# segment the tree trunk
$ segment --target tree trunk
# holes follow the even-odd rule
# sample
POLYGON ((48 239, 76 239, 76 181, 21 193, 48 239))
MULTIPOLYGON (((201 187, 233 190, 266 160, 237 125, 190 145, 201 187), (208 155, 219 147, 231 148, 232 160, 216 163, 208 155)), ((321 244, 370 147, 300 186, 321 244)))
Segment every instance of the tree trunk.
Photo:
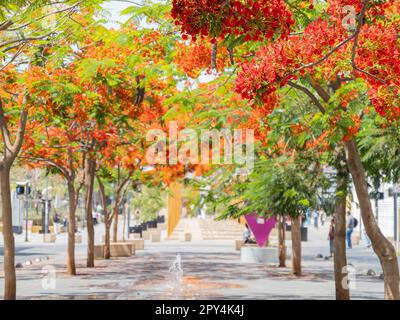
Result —
POLYGON ((347 264, 346 249, 345 237, 346 229, 346 204, 349 176, 348 168, 346 167, 344 150, 342 150, 336 160, 336 166, 337 174, 336 181, 337 185, 336 188, 335 211, 335 227, 334 250, 334 266, 335 284, 336 300, 349 300, 350 296, 349 287, 344 287, 342 282, 347 280, 347 272, 346 268, 347 264))
POLYGON ((278 224, 278 236, 279 242, 278 246, 279 254, 279 267, 282 268, 286 267, 286 253, 285 234, 285 219, 282 215, 277 218, 279 219, 278 224))
POLYGON ((10 166, 3 164, 0 169, 2 210, 3 231, 4 247, 4 300, 16 300, 16 287, 15 254, 15 245, 12 227, 12 209, 11 200, 10 177, 10 166))
POLYGON ((110 230, 111 225, 106 220, 105 225, 105 236, 104 253, 104 259, 110 259, 110 230))
POLYGON ((124 243, 126 239, 126 205, 123 200, 123 232, 122 239, 124 243))
POLYGON ((87 248, 87 267, 94 267, 94 236, 93 213, 93 197, 94 183, 96 163, 95 159, 88 154, 87 153, 85 160, 85 179, 86 193, 85 206, 87 222, 88 243, 87 248))
POLYGON ((103 208, 104 217, 105 233, 105 239, 103 255, 104 259, 110 259, 111 254, 110 253, 110 231, 111 227, 110 214, 107 207, 107 201, 105 189, 104 185, 101 179, 97 174, 96 176, 98 183, 100 196, 103 208))
POLYGON ((76 275, 75 256, 75 236, 76 222, 75 224, 76 218, 76 194, 74 186, 72 181, 67 181, 68 187, 69 204, 68 227, 68 232, 67 267, 67 273, 70 275, 76 275))
POLYGON ((302 275, 301 264, 301 228, 300 217, 296 218, 292 218, 292 226, 291 230, 292 234, 292 271, 295 276, 299 277, 302 275))
POLYGON ((392 300, 400 300, 399 285, 399 272, 397 256, 395 249, 391 243, 385 238, 376 222, 369 197, 368 187, 364 168, 362 164, 357 146, 353 138, 353 140, 345 142, 347 162, 350 172, 352 176, 360 206, 362 219, 365 227, 366 232, 371 241, 373 249, 380 261, 384 276, 384 283, 385 299, 392 300))
POLYGON ((118 222, 119 208, 118 203, 119 205, 119 194, 116 194, 115 196, 113 210, 113 217, 114 221, 113 228, 113 242, 117 242, 118 240, 118 222))

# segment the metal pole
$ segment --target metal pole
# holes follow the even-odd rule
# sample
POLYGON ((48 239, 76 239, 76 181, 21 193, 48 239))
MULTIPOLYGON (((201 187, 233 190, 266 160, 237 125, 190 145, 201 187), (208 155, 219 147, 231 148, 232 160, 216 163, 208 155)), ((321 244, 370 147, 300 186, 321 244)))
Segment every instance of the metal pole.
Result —
POLYGON ((398 254, 400 251, 400 222, 399 211, 396 212, 397 220, 397 234, 396 238, 397 238, 396 242, 396 246, 397 252, 398 254))
POLYGON ((129 204, 127 210, 128 210, 127 223, 127 239, 129 239, 130 231, 130 227, 131 213, 131 209, 129 204))
POLYGON ((25 242, 28 242, 28 215, 29 211, 28 200, 28 190, 29 184, 28 179, 25 188, 25 208, 26 212, 25 223, 25 242))
POLYGON ((48 181, 48 176, 46 176, 46 189, 45 206, 45 227, 44 234, 47 234, 49 218, 49 211, 48 194, 49 190, 48 181))

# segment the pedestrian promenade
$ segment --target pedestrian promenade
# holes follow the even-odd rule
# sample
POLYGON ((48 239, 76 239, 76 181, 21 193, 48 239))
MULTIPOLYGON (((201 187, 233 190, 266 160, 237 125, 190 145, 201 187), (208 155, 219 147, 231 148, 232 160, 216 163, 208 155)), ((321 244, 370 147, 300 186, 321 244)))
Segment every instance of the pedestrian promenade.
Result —
MULTIPOLYGON (((85 244, 77 244, 77 261, 79 275, 72 277, 65 274, 65 258, 61 243, 53 244, 35 244, 17 245, 18 251, 17 260, 31 260, 32 265, 25 265, 17 271, 18 297, 22 299, 204 299, 334 299, 333 261, 318 257, 319 253, 325 257, 329 252, 328 243, 326 239, 327 227, 316 230, 311 226, 309 234, 310 242, 303 242, 303 277, 297 278, 290 274, 290 258, 287 262, 287 268, 278 268, 274 265, 247 264, 240 262, 240 253, 234 250, 234 242, 225 240, 182 242, 175 240, 153 243, 146 241, 145 251, 137 251, 135 256, 128 258, 120 258, 107 261, 101 260, 96 261, 96 268, 92 269, 85 268, 85 244), (181 281, 177 281, 177 271, 169 270, 179 254, 181 261, 181 281), (56 276, 52 280, 52 272, 56 276)), ((380 277, 381 271, 379 263, 372 250, 367 248, 362 241, 359 245, 348 251, 348 262, 354 266, 356 272, 354 282, 355 288, 351 289, 352 299, 383 299, 383 281, 380 277)), ((290 253, 290 241, 288 241, 288 253, 290 253)), ((102 230, 99 225, 98 231, 102 230)))

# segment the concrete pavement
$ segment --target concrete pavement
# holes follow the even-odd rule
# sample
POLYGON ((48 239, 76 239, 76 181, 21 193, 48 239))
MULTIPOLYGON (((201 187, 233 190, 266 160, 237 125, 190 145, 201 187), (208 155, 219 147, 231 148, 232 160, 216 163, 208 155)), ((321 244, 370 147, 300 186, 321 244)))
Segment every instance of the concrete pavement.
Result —
MULTIPOLYGON (((290 275, 290 260, 286 261, 289 268, 278 268, 272 265, 245 264, 240 261, 240 253, 234 250, 234 242, 225 240, 185 242, 173 241, 163 241, 159 243, 146 242, 145 251, 138 251, 134 257, 113 259, 108 261, 96 261, 96 268, 92 269, 85 268, 85 244, 76 245, 78 276, 72 277, 65 275, 65 246, 60 238, 56 244, 17 244, 17 262, 39 256, 49 258, 17 270, 18 284, 18 298, 23 299, 334 299, 333 261, 317 258, 318 254, 328 255, 327 227, 317 230, 311 226, 309 236, 310 242, 302 243, 303 253, 303 277, 297 278, 290 275), (179 253, 181 257, 183 273, 182 281, 176 281, 176 274, 169 272, 169 268, 179 253)), ((383 281, 379 277, 381 270, 379 263, 373 252, 362 243, 348 251, 348 261, 355 267, 355 287, 351 291, 352 299, 383 299, 383 281), (373 269, 377 275, 371 277, 366 274, 369 269, 373 269)), ((103 229, 99 225, 96 229, 100 236, 103 229)), ((0 287, 4 280, 0 277, 0 287)), ((287 249, 290 253, 290 241, 287 249)))

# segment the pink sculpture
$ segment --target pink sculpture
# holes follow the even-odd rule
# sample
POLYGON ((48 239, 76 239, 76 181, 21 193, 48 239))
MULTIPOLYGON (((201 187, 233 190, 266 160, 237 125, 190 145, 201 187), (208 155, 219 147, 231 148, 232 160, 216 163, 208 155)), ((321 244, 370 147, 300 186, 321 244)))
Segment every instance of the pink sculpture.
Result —
POLYGON ((266 242, 267 241, 272 230, 275 226, 276 222, 276 218, 274 217, 266 218, 268 217, 261 217, 254 213, 252 214, 246 215, 245 218, 250 229, 254 235, 255 239, 257 243, 260 247, 264 247, 266 242))

